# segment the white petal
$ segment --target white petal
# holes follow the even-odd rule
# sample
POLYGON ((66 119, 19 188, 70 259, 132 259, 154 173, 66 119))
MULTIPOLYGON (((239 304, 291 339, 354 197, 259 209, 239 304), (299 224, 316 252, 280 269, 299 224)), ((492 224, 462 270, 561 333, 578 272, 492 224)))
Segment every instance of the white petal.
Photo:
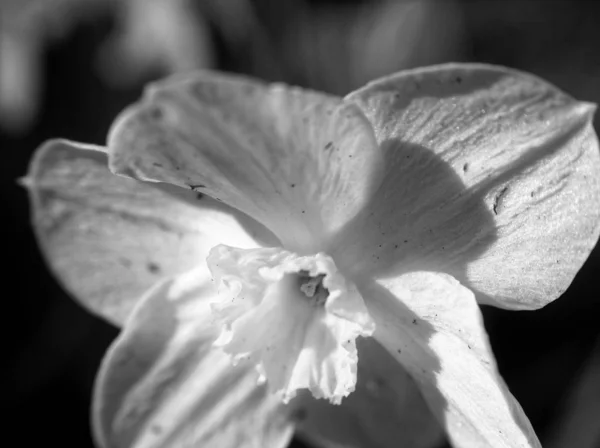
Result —
POLYGON ((493 448, 540 447, 539 442, 526 416, 499 376, 483 324, 478 306, 472 293, 449 275, 425 272, 417 272, 360 286, 377 326, 374 336, 408 371, 417 382, 426 400, 445 428, 453 445, 457 448, 493 448))
POLYGON ((217 332, 212 326, 209 303, 215 291, 203 269, 157 285, 138 306, 104 360, 97 380, 94 399, 94 425, 96 442, 103 448, 179 447, 236 448, 250 447, 284 448, 290 440, 293 430, 285 409, 280 404, 278 398, 268 393, 265 386, 256 385, 258 378, 254 369, 247 366, 232 366, 229 356, 211 346, 217 332))
MULTIPOLYGON (((158 184, 146 184, 112 174, 107 168, 107 158, 102 148, 83 145, 62 140, 54 140, 48 142, 39 149, 32 161, 28 176, 21 181, 29 190, 32 206, 32 219, 40 245, 50 265, 67 290, 89 309, 117 325, 122 324, 139 298, 156 282, 166 277, 186 271, 204 261, 211 247, 221 242, 246 247, 257 247, 260 243, 249 234, 227 207, 208 198, 197 199, 193 192, 163 186, 158 184)), ((253 232, 259 226, 250 224, 253 232)))
POLYGON ((309 394, 300 394, 291 404, 294 408, 292 416, 296 418, 296 431, 300 437, 320 447, 327 448, 349 447, 356 448, 395 448, 399 447, 422 448, 431 448, 438 447, 444 438, 443 430, 428 408, 414 382, 406 372, 386 350, 372 338, 357 338, 357 346, 359 358, 356 390, 349 395, 338 407, 323 400, 314 400, 309 394))
POLYGON ((110 168, 118 173, 146 180, 161 181, 202 191, 248 214, 274 232, 288 249, 301 253, 315 253, 323 249, 330 236, 346 224, 364 205, 380 179, 382 162, 371 126, 358 107, 334 97, 279 85, 268 86, 249 79, 208 72, 199 72, 192 75, 172 78, 151 87, 140 103, 125 111, 115 123, 109 138, 110 168))
POLYGON ((452 64, 404 72, 374 82, 346 98, 360 106, 371 121, 385 155, 387 171, 384 181, 367 208, 347 229, 334 259, 346 260, 351 269, 380 276, 391 276, 414 270, 432 270, 450 273, 474 291, 481 301, 503 307, 521 309, 538 308, 555 299, 566 289, 596 243, 600 230, 600 152, 591 122, 595 107, 575 100, 544 81, 526 74, 498 67, 469 64, 452 64))

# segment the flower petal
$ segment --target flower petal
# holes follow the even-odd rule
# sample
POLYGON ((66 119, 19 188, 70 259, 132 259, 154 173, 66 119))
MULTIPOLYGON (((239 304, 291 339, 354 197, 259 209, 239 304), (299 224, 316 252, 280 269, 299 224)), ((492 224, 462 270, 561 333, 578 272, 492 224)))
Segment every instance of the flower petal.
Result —
POLYGON ((141 102, 125 111, 115 123, 109 137, 110 167, 114 172, 145 180, 168 182, 182 187, 200 190, 246 213, 263 224, 277 235, 287 249, 303 254, 326 250, 325 242, 361 209, 380 180, 382 161, 370 124, 356 105, 326 95, 279 85, 268 86, 248 79, 200 71, 193 75, 172 78, 152 86, 141 102))
POLYGON ((408 371, 416 381, 424 397, 445 428, 453 445, 461 448, 478 447, 540 447, 539 442, 526 416, 499 376, 484 328, 480 312, 473 294, 448 275, 428 272, 415 272, 392 279, 378 281, 364 286, 362 290, 376 325, 375 337, 408 371))
POLYGON ((103 362, 96 384, 94 403, 94 425, 96 442, 103 448, 186 447, 257 447, 274 448, 286 446, 292 436, 293 430, 286 411, 277 398, 269 393, 264 385, 257 385, 258 375, 252 366, 239 364, 232 367, 230 356, 212 346, 217 333, 212 325, 210 302, 214 296, 214 288, 205 270, 200 269, 163 282, 155 287, 136 308, 103 362))
POLYGON ((542 80, 526 74, 498 67, 473 64, 451 64, 405 72, 376 81, 346 98, 359 105, 372 123, 385 154, 387 173, 381 187, 367 208, 346 231, 338 246, 342 249, 333 258, 345 259, 359 271, 387 277, 412 270, 436 270, 450 273, 472 289, 481 301, 508 308, 521 309, 538 308, 555 299, 566 289, 596 243, 600 230, 600 158, 597 139, 591 124, 595 106, 578 102, 542 80))
POLYGON ((358 367, 358 380, 355 391, 342 401, 342 405, 332 405, 323 400, 315 400, 308 394, 301 394, 290 404, 295 407, 292 415, 296 417, 296 428, 300 437, 318 446, 330 448, 349 447, 374 448, 388 448, 407 447, 416 448, 437 447, 443 439, 443 430, 428 408, 414 382, 402 367, 373 338, 357 338, 359 360, 358 367))
POLYGON ((103 148, 83 145, 62 140, 54 140, 48 142, 39 149, 32 161, 28 175, 22 182, 29 190, 32 206, 32 219, 41 248, 57 276, 68 290, 86 307, 117 325, 122 324, 141 295, 160 279, 186 271, 204 261, 211 247, 221 242, 243 247, 255 247, 259 245, 229 212, 227 207, 207 198, 200 200, 183 198, 194 192, 184 191, 171 193, 158 184, 146 184, 111 174, 107 167, 107 158, 103 148))

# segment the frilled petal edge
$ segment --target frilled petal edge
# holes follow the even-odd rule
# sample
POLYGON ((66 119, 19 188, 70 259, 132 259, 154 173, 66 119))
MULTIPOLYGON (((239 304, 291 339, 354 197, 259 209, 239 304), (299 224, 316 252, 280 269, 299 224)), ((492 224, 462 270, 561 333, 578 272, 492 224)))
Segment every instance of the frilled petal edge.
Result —
POLYGON ((299 394, 291 404, 296 423, 296 430, 299 437, 321 448, 355 447, 374 448, 395 448, 399 447, 422 448, 436 448, 444 438, 444 432, 427 406, 414 381, 400 364, 373 338, 358 338, 356 342, 359 358, 356 389, 338 405, 333 405, 324 400, 316 400, 308 394, 299 394))

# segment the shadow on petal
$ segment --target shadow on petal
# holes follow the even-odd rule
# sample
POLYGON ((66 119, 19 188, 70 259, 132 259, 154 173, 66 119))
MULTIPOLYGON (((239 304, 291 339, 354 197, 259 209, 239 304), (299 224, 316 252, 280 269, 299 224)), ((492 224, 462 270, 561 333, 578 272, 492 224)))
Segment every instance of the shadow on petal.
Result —
POLYGON ((382 184, 366 208, 338 234, 333 256, 340 268, 362 278, 388 278, 415 271, 445 272, 456 278, 465 286, 474 289, 465 276, 469 261, 475 260, 496 241, 496 226, 489 207, 484 200, 486 193, 482 191, 474 192, 466 189, 461 178, 451 166, 432 151, 422 146, 391 139, 382 143, 387 170, 382 184))
POLYGON ((264 385, 257 385, 257 374, 254 367, 242 363, 232 367, 230 357, 212 346, 216 333, 211 324, 210 302, 214 292, 211 282, 198 270, 162 283, 153 289, 137 306, 120 335, 106 355, 96 381, 94 405, 94 427, 96 443, 103 448, 181 447, 201 446, 230 448, 264 446, 284 448, 292 435, 293 429, 277 397, 270 394, 264 385))
POLYGON ((534 76, 502 67, 480 64, 447 64, 402 72, 373 82, 345 98, 360 106, 373 125, 379 143, 386 153, 386 175, 374 201, 381 210, 371 206, 362 220, 349 226, 346 237, 340 237, 340 256, 352 264, 354 257, 366 255, 360 265, 375 275, 388 276, 387 269, 397 261, 402 263, 402 271, 436 268, 451 274, 477 293, 479 302, 512 309, 537 309, 555 299, 564 292, 596 243, 600 232, 600 156, 597 139, 591 123, 595 110, 594 105, 577 101, 550 84, 534 76), (375 254, 368 246, 358 247, 361 235, 370 232, 375 254), (383 223, 392 223, 393 229, 367 229, 383 223), (386 253, 392 248, 405 251, 407 257, 386 253), (350 257, 345 257, 345 242, 351 246, 350 257), (413 151, 421 163, 411 162, 413 151))
MULTIPOLYGON (((391 354, 405 365, 421 389, 431 408, 450 433, 470 433, 453 427, 457 420, 446 422, 446 414, 457 412, 456 403, 450 403, 437 391, 438 377, 443 371, 440 358, 429 346, 430 341, 439 335, 440 330, 422 316, 417 315, 396 296, 370 279, 393 279, 405 274, 418 271, 441 272, 451 275, 477 294, 481 294, 467 279, 468 264, 480 257, 499 239, 494 212, 501 213, 501 198, 493 193, 507 180, 501 175, 466 189, 462 175, 431 150, 420 145, 403 142, 398 139, 391 139, 383 142, 387 170, 383 182, 367 208, 339 234, 334 257, 343 270, 361 279, 363 295, 373 316, 395 316, 379 322, 376 336, 391 354), (371 308, 374 304, 373 297, 377 297, 377 310, 371 308), (394 337, 380 339, 385 332, 394 337)), ((479 360, 491 370, 487 373, 490 384, 495 381, 509 408, 509 412, 520 431, 528 437, 532 434, 531 426, 499 376, 490 353, 482 349, 479 360)), ((444 330, 467 348, 476 350, 476 345, 461 333, 460 322, 444 330)), ((551 151, 541 148, 518 162, 520 169, 525 170, 551 151)), ((514 173, 508 171, 506 175, 509 181, 514 173)), ((558 145, 550 141, 549 146, 558 145)))
POLYGON ((317 446, 328 447, 343 446, 348 447, 391 448, 402 446, 415 448, 437 447, 443 438, 443 431, 429 410, 414 382, 403 367, 373 338, 358 338, 357 343, 360 359, 358 366, 358 380, 355 391, 342 401, 342 405, 332 405, 323 400, 316 400, 307 393, 300 394, 290 405, 295 409, 292 414, 296 419, 299 436, 317 446))
POLYGON ((415 381, 429 406, 456 446, 509 446, 540 447, 539 442, 531 425, 520 406, 510 392, 499 374, 487 338, 479 308, 472 293, 449 276, 427 272, 404 275, 446 279, 447 285, 434 290, 419 283, 407 284, 408 290, 402 287, 402 278, 398 278, 400 288, 393 291, 375 281, 362 285, 361 290, 364 295, 373 299, 368 302, 370 312, 377 324, 377 329, 374 336, 397 361, 404 366, 415 381), (450 287, 445 305, 443 291, 450 287))

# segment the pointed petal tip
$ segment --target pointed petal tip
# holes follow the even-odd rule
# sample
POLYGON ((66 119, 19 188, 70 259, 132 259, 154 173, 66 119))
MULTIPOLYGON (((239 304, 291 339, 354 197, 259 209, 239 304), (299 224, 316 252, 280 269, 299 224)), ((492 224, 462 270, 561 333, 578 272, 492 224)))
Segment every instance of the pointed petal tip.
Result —
POLYGON ((44 162, 56 155, 61 149, 66 151, 75 150, 90 151, 95 152, 106 153, 106 148, 98 145, 79 142, 63 138, 53 138, 47 140, 40 144, 34 152, 28 167, 28 172, 23 179, 30 178, 30 180, 23 180, 27 183, 32 184, 34 179, 43 167, 44 162))
POLYGON ((597 111, 598 105, 597 103, 582 101, 581 104, 585 106, 589 112, 590 111, 593 115, 597 111))
POLYGON ((106 148, 97 145, 78 142, 62 138, 52 138, 40 144, 34 152, 29 163, 27 174, 17 179, 17 184, 25 188, 32 195, 36 196, 40 182, 40 178, 48 167, 54 165, 63 157, 72 157, 72 150, 90 153, 106 153, 106 148))
POLYGON ((28 190, 32 188, 34 186, 34 182, 31 176, 23 176, 16 179, 17 186, 18 185, 28 190))
POLYGON ((578 113, 588 118, 590 122, 593 121, 595 115, 598 107, 596 103, 585 101, 573 100, 575 101, 574 110, 575 113, 578 113))

